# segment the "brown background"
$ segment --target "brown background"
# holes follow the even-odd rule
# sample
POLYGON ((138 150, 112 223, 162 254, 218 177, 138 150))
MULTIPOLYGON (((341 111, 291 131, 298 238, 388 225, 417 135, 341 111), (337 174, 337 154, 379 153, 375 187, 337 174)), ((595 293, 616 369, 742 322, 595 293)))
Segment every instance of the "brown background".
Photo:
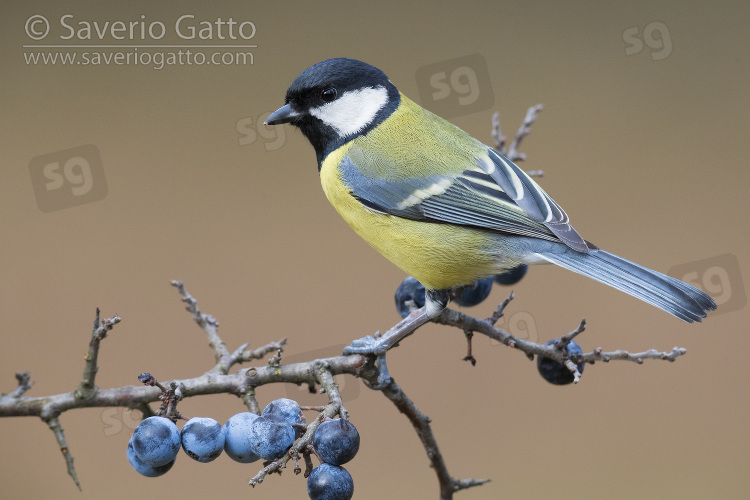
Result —
MULTIPOLYGON (((528 106, 542 101, 546 107, 522 149, 530 156, 524 168, 546 170, 542 184, 568 212, 579 232, 602 247, 664 272, 705 259, 730 273, 735 308, 692 326, 627 296, 558 268, 536 267, 517 287, 510 313, 515 333, 544 341, 569 331, 585 316, 591 326, 579 340, 585 350, 687 347, 689 354, 675 363, 589 365, 580 386, 555 387, 544 382, 522 354, 477 338, 477 367, 462 362, 464 339, 460 332, 429 325, 389 355, 391 372, 432 421, 452 475, 493 478, 493 482, 457 498, 746 498, 750 492, 748 410, 748 311, 741 298, 750 277, 747 216, 750 55, 747 2, 719 2, 701 7, 680 2, 630 2, 629 6, 508 2, 422 4, 404 1, 356 6, 343 2, 296 3, 236 2, 132 2, 117 7, 68 2, 5 2, 0 17, 1 152, 0 389, 13 390, 15 372, 30 370, 35 384, 29 396, 67 392, 78 384, 95 306, 124 320, 102 346, 99 387, 135 384, 138 372, 151 371, 161 379, 193 377, 211 368, 212 354, 168 281, 181 278, 206 312, 216 315, 229 348, 288 337, 291 361, 335 354, 350 340, 394 323, 393 292, 404 275, 360 240, 329 206, 319 186, 312 149, 302 135, 286 126, 242 146, 236 123, 277 109, 291 80, 308 65, 336 55, 358 58, 380 67, 404 93, 419 101, 418 68, 478 52, 486 59, 495 103, 491 108, 453 118, 454 123, 487 142, 492 111, 500 110, 506 134, 515 131, 528 106), (159 71, 141 66, 29 66, 24 63, 25 21, 36 13, 55 21, 69 13, 74 21, 161 20, 169 27, 179 15, 253 21, 257 27, 253 66, 171 66, 159 71), (28 168, 32 158, 91 143, 100 151, 108 189, 102 201, 43 213, 37 204, 28 168), (654 61, 650 47, 628 57, 623 32, 656 21, 664 22, 673 46, 669 57, 654 61), (745 276, 731 270, 732 254, 745 276)), ((159 479, 144 479, 131 470, 124 456, 134 417, 118 408, 68 412, 62 419, 83 487, 80 495, 68 477, 51 433, 36 418, 0 421, 0 498, 22 498, 304 498, 304 480, 288 472, 251 491, 246 483, 259 467, 236 464, 224 456, 207 466, 180 456, 172 472, 159 479)), ((436 498, 436 481, 410 424, 381 396, 350 379, 342 380, 349 410, 363 438, 358 458, 348 466, 356 485, 356 498, 436 498)), ((233 396, 213 396, 185 401, 179 408, 189 416, 211 416, 222 422, 243 407, 233 396)), ((496 288, 489 302, 471 311, 485 317, 509 290, 496 288)), ((261 404, 291 393, 276 385, 258 391, 261 404)))

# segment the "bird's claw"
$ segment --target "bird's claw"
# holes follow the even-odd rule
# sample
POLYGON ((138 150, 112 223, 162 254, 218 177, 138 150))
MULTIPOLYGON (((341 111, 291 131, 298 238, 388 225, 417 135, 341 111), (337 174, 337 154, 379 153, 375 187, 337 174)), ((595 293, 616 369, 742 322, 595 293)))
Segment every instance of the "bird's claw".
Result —
POLYGON ((391 380, 387 366, 386 361, 386 354, 382 353, 377 356, 376 365, 378 369, 378 376, 376 384, 370 384, 365 380, 364 382, 366 386, 373 390, 382 390, 390 384, 391 380))
POLYGON ((371 335, 364 336, 365 337, 352 341, 351 345, 344 348, 343 354, 346 355, 354 354, 371 355, 375 355, 377 356, 384 355, 390 346, 382 337, 378 338, 371 335))
POLYGON ((391 379, 387 366, 386 359, 386 353, 390 346, 378 335, 377 337, 369 335, 362 338, 354 340, 350 345, 344 348, 343 355, 357 354, 368 355, 373 355, 377 357, 375 365, 378 370, 378 377, 376 384, 371 384, 365 381, 366 386, 374 390, 382 390, 390 383, 391 379))

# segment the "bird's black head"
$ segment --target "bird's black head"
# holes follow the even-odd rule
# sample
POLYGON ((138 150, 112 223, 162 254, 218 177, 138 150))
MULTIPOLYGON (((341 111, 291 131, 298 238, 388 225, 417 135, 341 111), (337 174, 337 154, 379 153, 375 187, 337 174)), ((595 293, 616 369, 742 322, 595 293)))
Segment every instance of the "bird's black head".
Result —
POLYGON ((289 123, 299 128, 315 148, 319 165, 328 154, 356 136, 366 133, 384 120, 398 107, 400 98, 398 91, 383 72, 372 66, 357 60, 342 58, 336 58, 317 63, 304 71, 294 80, 287 92, 284 106, 269 116, 265 123, 271 125, 289 123))

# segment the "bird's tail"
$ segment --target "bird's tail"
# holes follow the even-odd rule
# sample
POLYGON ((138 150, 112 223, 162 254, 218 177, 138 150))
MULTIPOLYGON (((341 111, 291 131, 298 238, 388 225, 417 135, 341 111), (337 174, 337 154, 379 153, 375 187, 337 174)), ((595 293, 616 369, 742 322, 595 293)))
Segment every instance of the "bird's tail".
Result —
POLYGON ((708 311, 716 309, 716 305, 712 298, 700 290, 679 280, 642 266, 600 249, 582 253, 567 249, 567 251, 558 253, 543 253, 537 254, 545 260, 618 289, 665 311, 687 322, 701 321, 708 311))

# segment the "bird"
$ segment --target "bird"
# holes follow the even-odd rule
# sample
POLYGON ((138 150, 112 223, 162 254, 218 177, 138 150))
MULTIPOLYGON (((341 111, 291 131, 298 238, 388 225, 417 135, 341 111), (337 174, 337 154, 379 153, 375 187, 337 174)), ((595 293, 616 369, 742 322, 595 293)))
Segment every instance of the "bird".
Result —
POLYGON ((717 307, 712 297, 684 282, 612 254, 583 239, 571 224, 568 215, 543 188, 506 156, 404 96, 381 70, 364 62, 347 58, 332 58, 313 65, 303 71, 287 89, 284 105, 269 115, 265 125, 289 124, 299 129, 314 147, 323 191, 337 212, 367 243, 425 287, 425 304, 383 335, 357 339, 343 353, 375 354, 385 362, 385 352, 420 326, 438 316, 447 306, 453 290, 523 264, 554 264, 610 286, 657 307, 686 322, 698 322, 717 307))

